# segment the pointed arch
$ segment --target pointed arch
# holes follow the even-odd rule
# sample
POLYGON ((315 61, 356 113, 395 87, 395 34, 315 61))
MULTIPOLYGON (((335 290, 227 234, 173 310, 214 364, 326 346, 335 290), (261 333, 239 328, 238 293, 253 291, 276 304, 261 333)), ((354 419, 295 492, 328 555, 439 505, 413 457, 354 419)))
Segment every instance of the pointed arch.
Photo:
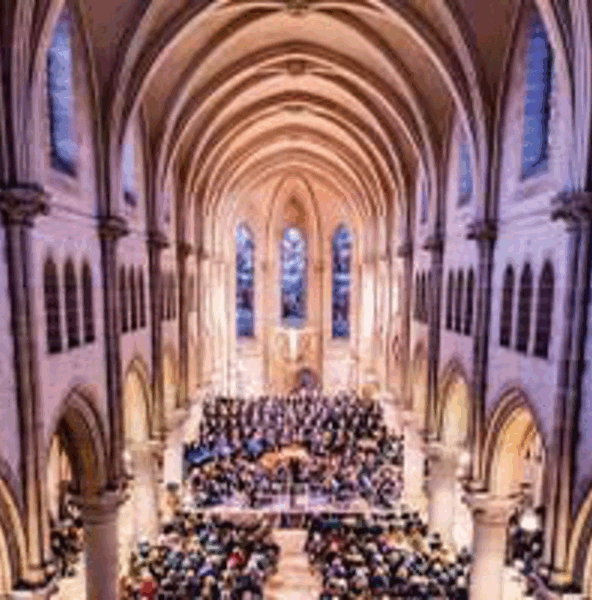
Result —
POLYGON ((289 225, 283 231, 281 260, 282 266, 281 294, 282 320, 285 324, 293 326, 301 326, 306 319, 307 309, 307 243, 304 231, 299 226, 289 225))
POLYGON ((515 276, 513 266, 508 264, 504 272, 502 287, 502 301, 500 317, 499 345, 505 347, 510 347, 512 335, 513 311, 514 285, 515 276))
POLYGON ((80 342, 80 327, 78 305, 78 291, 77 280, 73 262, 71 258, 68 258, 65 263, 64 278, 64 285, 66 317, 68 348, 75 348, 79 346, 80 342))
POLYGON ((545 261, 539 280, 537 309, 536 314, 536 329, 535 336, 534 355, 543 358, 547 358, 551 336, 552 317, 554 293, 554 276, 553 267, 550 261, 545 261))
POLYGON ((553 55, 544 24, 537 9, 532 11, 528 32, 527 49, 525 70, 524 117, 523 143, 522 152, 522 178, 525 179, 547 168, 548 158, 549 127, 550 115, 550 103, 553 63, 553 55))
POLYGON ((139 312, 139 325, 141 329, 145 328, 147 325, 147 318, 146 299, 144 279, 143 269, 140 267, 138 270, 138 290, 139 312))
POLYGON ((252 231, 247 224, 242 223, 237 226, 236 234, 236 337, 254 337, 254 316, 255 270, 255 243, 252 231))
POLYGON ((125 268, 121 265, 119 275, 119 292, 120 296, 121 328, 122 333, 127 333, 129 329, 128 300, 127 283, 125 268))
POLYGON ((446 306, 445 325, 446 330, 452 331, 453 327, 454 301, 454 276, 452 270, 450 270, 448 275, 447 290, 446 306))
POLYGON ((349 229, 344 225, 340 225, 333 234, 332 241, 332 338, 349 338, 350 332, 350 310, 351 276, 352 238, 349 229))
POLYGON ((53 354, 60 353, 62 349, 61 316, 59 279, 57 267, 55 262, 52 257, 48 257, 45 262, 44 269, 44 287, 46 322, 46 331, 47 347, 48 353, 53 354))
POLYGON ((94 311, 93 304, 93 292, 92 271, 89 263, 85 260, 82 267, 82 283, 83 305, 83 317, 84 339, 84 343, 91 343, 95 341, 94 311))
POLYGON ((455 301, 454 330, 458 333, 462 333, 463 302, 464 284, 464 274, 462 270, 459 270, 457 274, 456 286, 455 293, 455 301))
POLYGON ((135 270, 133 266, 129 269, 129 279, 130 301, 130 331, 136 331, 138 327, 138 309, 136 289, 136 283, 135 270))
POLYGON ((50 130, 50 158, 52 167, 74 177, 77 172, 77 147, 74 120, 74 102, 73 53, 73 19, 67 7, 62 13, 54 29, 51 44, 47 53, 47 78, 50 130))
POLYGON ((473 268, 469 268, 466 285, 465 310, 464 331, 462 332, 466 335, 471 335, 473 322, 474 304, 474 294, 475 280, 473 268))
POLYGON ((533 281, 532 270, 529 263, 526 263, 524 267, 521 275, 519 292, 518 311, 516 346, 516 351, 526 354, 527 352, 530 339, 531 315, 533 288, 533 281))

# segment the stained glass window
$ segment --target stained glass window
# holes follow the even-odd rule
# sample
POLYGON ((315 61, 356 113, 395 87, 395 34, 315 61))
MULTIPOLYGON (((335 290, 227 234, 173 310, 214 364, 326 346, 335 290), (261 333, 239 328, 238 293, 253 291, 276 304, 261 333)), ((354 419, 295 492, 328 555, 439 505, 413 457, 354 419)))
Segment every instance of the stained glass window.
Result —
POLYGON ((548 144, 551 80, 553 61, 552 50, 549 43, 544 25, 539 14, 535 12, 530 26, 526 59, 523 148, 522 177, 526 178, 535 173, 546 168, 548 153, 548 144))
POLYGON ((135 166, 135 149, 131 133, 128 132, 128 134, 122 148, 122 185, 125 202, 131 206, 135 206, 137 202, 136 197, 135 166))
POLYGON ((47 55, 47 72, 50 130, 51 166, 70 175, 76 175, 76 160, 77 148, 73 123, 74 98, 73 94, 72 49, 71 22, 69 15, 66 11, 60 19, 55 28, 51 45, 47 55))
POLYGON ((306 316, 306 268, 307 264, 306 253, 306 242, 302 231, 295 227, 289 227, 285 229, 282 244, 282 286, 281 303, 282 319, 286 325, 298 326, 302 324, 306 316))
POLYGON ((473 185, 471 168, 470 151, 469 144, 464 138, 460 148, 459 165, 459 191, 458 204, 461 205, 468 203, 471 198, 473 185))
POLYGON ((246 225, 238 225, 236 233, 236 324, 238 337, 254 337, 254 263, 255 247, 252 233, 246 225))
POLYGON ((421 205, 420 220, 423 225, 428 221, 429 205, 429 188, 427 179, 425 175, 422 177, 421 188, 421 205))
POLYGON ((337 229, 333 237, 332 246, 333 265, 332 266, 333 285, 332 294, 332 334, 333 338, 348 338, 350 333, 350 321, 349 317, 350 299, 351 275, 351 262, 352 242, 350 233, 348 229, 342 226, 337 229))

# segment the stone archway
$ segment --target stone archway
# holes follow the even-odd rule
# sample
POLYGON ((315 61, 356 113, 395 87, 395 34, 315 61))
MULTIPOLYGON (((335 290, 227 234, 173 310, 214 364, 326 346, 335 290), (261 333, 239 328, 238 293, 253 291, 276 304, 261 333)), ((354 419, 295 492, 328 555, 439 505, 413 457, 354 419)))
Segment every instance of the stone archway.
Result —
POLYGON ((158 466, 155 453, 157 449, 151 439, 152 428, 151 424, 149 395, 146 377, 140 364, 136 361, 129 368, 123 384, 124 428, 126 470, 131 477, 128 488, 127 500, 119 514, 119 558, 120 572, 125 571, 129 562, 130 552, 140 538, 155 539, 158 532, 158 507, 159 503, 157 479, 158 466))
POLYGON ((440 533, 445 541, 458 550, 464 547, 470 548, 472 541, 472 521, 470 512, 463 501, 462 479, 468 466, 468 442, 470 411, 470 397, 468 385, 460 367, 452 364, 445 372, 444 381, 439 397, 437 417, 437 438, 427 450, 430 458, 429 477, 429 486, 430 501, 429 506, 430 528, 440 533))
POLYGON ((120 491, 107 491, 108 473, 107 447, 104 427, 91 394, 86 388, 76 388, 69 393, 56 416, 45 454, 44 469, 46 482, 61 480, 60 476, 71 477, 65 484, 73 502, 79 506, 83 523, 84 539, 84 558, 78 578, 73 581, 64 580, 59 598, 81 597, 82 589, 86 589, 86 598, 115 598, 117 577, 117 515, 122 499, 120 491), (58 473, 49 473, 57 467, 58 473), (64 467, 63 473, 58 471, 64 467))

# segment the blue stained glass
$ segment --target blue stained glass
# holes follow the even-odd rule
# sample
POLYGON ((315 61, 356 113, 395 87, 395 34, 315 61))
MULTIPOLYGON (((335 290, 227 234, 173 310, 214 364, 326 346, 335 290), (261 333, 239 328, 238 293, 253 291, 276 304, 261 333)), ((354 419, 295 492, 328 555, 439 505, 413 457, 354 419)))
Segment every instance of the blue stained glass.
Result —
POLYGON ((48 51, 47 60, 51 155, 52 167, 72 175, 76 175, 76 160, 77 146, 74 140, 73 115, 73 86, 71 26, 69 18, 66 12, 56 26, 51 46, 48 51))
POLYGON ((135 148, 132 140, 126 140, 122 149, 122 184, 125 201, 129 204, 135 206, 136 202, 135 171, 135 148))
POLYGON ((333 338, 348 338, 350 334, 350 321, 349 317, 350 301, 351 275, 351 265, 352 245, 351 236, 348 229, 342 226, 338 228, 333 237, 332 244, 332 257, 333 262, 332 267, 333 282, 332 297, 332 334, 333 338))
POLYGON ((254 337, 254 263, 255 247, 252 233, 246 225, 238 225, 236 235, 236 325, 238 337, 254 337))
POLYGON ((523 146, 523 179, 547 167, 548 147, 551 77, 553 61, 552 50, 549 43, 546 30, 537 12, 530 27, 526 63, 523 146))
POLYGON ((282 244, 282 286, 281 303, 282 319, 286 325, 301 326, 306 316, 306 242, 302 231, 295 227, 289 227, 285 229, 282 244))
POLYGON ((421 189, 421 210, 420 219, 422 224, 426 223, 428 219, 429 207, 429 191, 427 179, 425 176, 422 178, 421 189))
POLYGON ((465 141, 461 144, 459 162, 459 197, 458 201, 459 205, 465 204, 471 199, 473 186, 472 177, 470 155, 468 142, 465 141))

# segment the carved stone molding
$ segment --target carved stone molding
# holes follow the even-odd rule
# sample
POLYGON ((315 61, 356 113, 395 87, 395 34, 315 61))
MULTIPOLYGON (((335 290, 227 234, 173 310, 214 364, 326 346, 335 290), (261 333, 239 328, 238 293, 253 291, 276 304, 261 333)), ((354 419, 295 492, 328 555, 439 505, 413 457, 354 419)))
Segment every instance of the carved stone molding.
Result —
POLYGON ((186 258, 195 251, 193 245, 185 241, 179 241, 177 244, 177 251, 180 258, 186 258))
POLYGON ((20 224, 32 227, 34 218, 39 215, 46 215, 50 212, 48 202, 49 196, 41 187, 34 185, 22 186, 0 189, 0 209, 6 224, 20 224))
POLYGON ((413 252, 413 242, 409 240, 400 244, 396 250, 396 256, 400 258, 407 258, 412 256, 413 252))
POLYGON ((468 489, 463 498, 465 502, 473 514, 476 520, 486 524, 497 525, 506 525, 514 512, 523 503, 523 497, 520 493, 508 495, 496 495, 483 490, 468 489))
POLYGON ((568 222, 575 223, 591 220, 592 216, 592 192, 578 191, 565 191, 560 193, 551 200, 551 216, 552 220, 562 219, 568 222))
POLYGON ((421 247, 426 251, 440 253, 443 251, 444 244, 444 240, 443 236, 439 233, 435 233, 428 236, 421 247))
POLYGON ((481 220, 476 220, 470 223, 467 228, 467 239, 479 241, 495 241, 497 237, 497 224, 491 220, 479 219, 481 220))
POLYGON ((84 521, 91 524, 95 524, 99 525, 111 520, 116 517, 118 509, 126 500, 126 495, 123 489, 112 490, 87 498, 82 497, 76 500, 81 509, 84 521))
POLYGON ((286 9, 288 13, 294 16, 301 16, 305 14, 309 9, 311 3, 310 0, 284 0, 286 9))
POLYGON ((125 220, 121 217, 117 215, 110 215, 99 218, 99 236, 103 239, 117 240, 129 234, 129 229, 125 220))
POLYGON ((162 231, 158 230, 153 230, 148 233, 148 244, 158 249, 164 249, 169 247, 170 243, 166 235, 162 231))

